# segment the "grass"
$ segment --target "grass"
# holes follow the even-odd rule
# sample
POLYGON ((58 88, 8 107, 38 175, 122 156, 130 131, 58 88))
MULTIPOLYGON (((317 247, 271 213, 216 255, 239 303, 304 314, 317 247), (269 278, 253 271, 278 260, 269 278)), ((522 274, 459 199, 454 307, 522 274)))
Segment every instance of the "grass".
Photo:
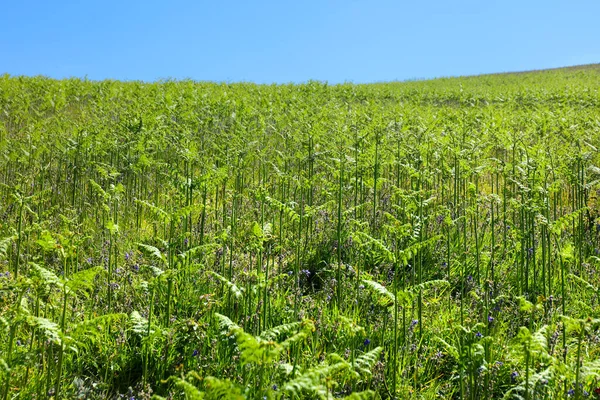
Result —
POLYGON ((290 399, 335 398, 576 399, 600 397, 600 274, 600 98, 597 65, 587 67, 398 83, 329 85, 317 82, 295 85, 226 84, 166 81, 155 83, 0 77, 0 398, 5 399, 86 398, 206 398, 290 399))

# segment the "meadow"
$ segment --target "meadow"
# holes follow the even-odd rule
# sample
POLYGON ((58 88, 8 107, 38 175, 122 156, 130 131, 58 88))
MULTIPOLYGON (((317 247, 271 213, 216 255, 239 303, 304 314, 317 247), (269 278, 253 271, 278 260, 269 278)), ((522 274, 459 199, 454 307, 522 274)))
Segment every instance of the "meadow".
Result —
POLYGON ((0 399, 514 399, 600 399, 600 66, 395 83, 329 85, 321 82, 283 85, 165 81, 152 83, 0 76, 0 399))

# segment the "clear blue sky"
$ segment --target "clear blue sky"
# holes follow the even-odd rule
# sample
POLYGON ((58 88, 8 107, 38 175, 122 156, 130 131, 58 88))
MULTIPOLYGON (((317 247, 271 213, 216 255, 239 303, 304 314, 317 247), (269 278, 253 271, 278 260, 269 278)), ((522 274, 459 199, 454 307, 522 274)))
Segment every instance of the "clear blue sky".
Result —
POLYGON ((235 82, 248 81, 263 83, 301 82, 312 79, 332 82, 371 82, 535 69, 600 62, 600 1, 596 0, 511 0, 361 1, 357 0, 277 1, 82 1, 46 1, 10 0, 3 3, 0 27, 0 72, 15 75, 45 75, 57 78, 77 76, 98 79, 154 80, 170 78, 235 82))

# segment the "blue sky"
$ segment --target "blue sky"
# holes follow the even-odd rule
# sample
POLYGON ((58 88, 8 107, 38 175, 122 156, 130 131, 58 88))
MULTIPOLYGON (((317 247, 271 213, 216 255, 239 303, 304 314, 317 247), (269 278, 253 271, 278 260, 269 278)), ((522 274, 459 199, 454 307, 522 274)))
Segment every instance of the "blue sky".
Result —
POLYGON ((303 82, 312 79, 332 82, 373 82, 537 69, 600 62, 600 0, 545 1, 529 0, 381 1, 374 0, 266 1, 46 1, 10 0, 3 3, 0 30, 0 72, 15 75, 44 75, 57 78, 86 76, 90 79, 156 80, 170 78, 235 82, 248 81, 263 83, 303 82))

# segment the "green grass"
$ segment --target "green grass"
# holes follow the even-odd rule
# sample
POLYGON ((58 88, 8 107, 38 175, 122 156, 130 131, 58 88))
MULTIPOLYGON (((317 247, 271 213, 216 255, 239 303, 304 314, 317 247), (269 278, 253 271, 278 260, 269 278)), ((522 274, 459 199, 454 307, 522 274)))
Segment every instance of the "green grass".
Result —
POLYGON ((155 83, 0 77, 0 399, 85 398, 294 399, 333 398, 578 399, 600 397, 600 169, 600 76, 597 65, 552 70, 398 83, 328 85, 317 82, 295 85, 226 84, 166 81, 155 83))

